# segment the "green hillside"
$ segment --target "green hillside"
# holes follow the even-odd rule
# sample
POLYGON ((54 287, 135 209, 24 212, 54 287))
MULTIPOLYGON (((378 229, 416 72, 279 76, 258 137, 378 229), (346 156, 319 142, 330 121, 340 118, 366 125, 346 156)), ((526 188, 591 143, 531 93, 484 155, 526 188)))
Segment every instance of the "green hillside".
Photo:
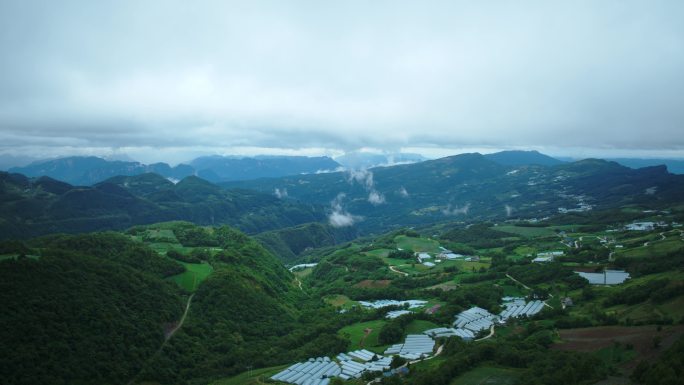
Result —
POLYGON ((94 381, 101 384, 121 384, 132 378, 163 341, 165 329, 181 317, 184 300, 178 287, 161 279, 177 265, 120 236, 112 234, 101 234, 94 236, 82 236, 77 239, 56 237, 47 242, 38 241, 40 258, 36 259, 22 258, 0 261, 0 272, 3 278, 0 284, 0 294, 3 311, 0 317, 0 338, 3 342, 0 351, 0 370, 5 384, 90 384, 94 381))
POLYGON ((402 226, 430 225, 438 222, 492 220, 516 218, 540 218, 557 214, 563 210, 580 214, 585 210, 615 208, 630 204, 637 204, 647 208, 662 208, 679 201, 684 187, 684 176, 668 174, 665 167, 654 167, 635 170, 605 160, 590 159, 552 166, 504 166, 481 154, 465 154, 412 164, 377 168, 366 171, 342 172, 225 183, 222 186, 249 188, 264 192, 287 188, 289 199, 331 206, 333 201, 355 219, 355 225, 364 233, 378 233, 402 226), (371 193, 383 198, 372 201, 371 193))
POLYGON ((76 187, 47 178, 30 179, 18 174, 0 173, 0 239, 23 238, 53 233, 73 233, 110 230, 121 230, 134 225, 173 220, 185 220, 208 225, 228 224, 238 227, 245 232, 252 233, 292 226, 323 219, 323 214, 319 208, 290 201, 283 201, 270 194, 258 193, 253 191, 227 190, 195 177, 187 177, 176 185, 155 173, 128 177, 116 177, 91 187, 76 187))

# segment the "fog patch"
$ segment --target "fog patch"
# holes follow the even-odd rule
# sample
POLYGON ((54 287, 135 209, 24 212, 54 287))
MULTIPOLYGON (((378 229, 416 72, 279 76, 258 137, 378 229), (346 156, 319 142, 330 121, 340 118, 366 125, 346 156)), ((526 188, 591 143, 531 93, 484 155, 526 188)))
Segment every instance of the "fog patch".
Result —
POLYGON ((287 189, 283 188, 282 190, 278 188, 275 188, 274 193, 274 194, 278 199, 282 199, 288 197, 288 194, 287 189))
POLYGON ((462 207, 449 205, 448 207, 442 210, 442 213, 447 216, 466 215, 468 214, 470 207, 470 203, 468 203, 462 207))
POLYGON ((409 194, 405 188, 405 187, 402 186, 398 191, 398 194, 403 198, 408 198, 409 196, 409 194))
POLYGON ((332 226, 337 228, 342 227, 346 227, 354 225, 358 221, 362 220, 363 218, 359 216, 353 215, 346 211, 342 206, 342 202, 346 196, 344 193, 339 193, 335 199, 331 201, 331 205, 332 211, 328 217, 329 224, 332 226))
POLYGON ((368 202, 369 202, 374 205, 379 205, 385 203, 385 197, 381 194, 378 192, 374 190, 372 190, 369 194, 368 198, 368 202))
POLYGON ((359 183, 369 193, 368 198, 368 202, 376 206, 382 204, 386 202, 384 195, 376 190, 374 184, 373 173, 365 169, 353 170, 355 169, 349 169, 348 174, 347 180, 350 184, 359 183))

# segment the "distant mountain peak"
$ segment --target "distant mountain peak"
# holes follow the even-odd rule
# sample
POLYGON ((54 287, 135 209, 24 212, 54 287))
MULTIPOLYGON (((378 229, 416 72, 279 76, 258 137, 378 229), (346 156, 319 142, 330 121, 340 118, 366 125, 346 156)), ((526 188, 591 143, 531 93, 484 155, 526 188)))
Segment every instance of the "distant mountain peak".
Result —
POLYGON ((495 153, 484 155, 489 159, 505 166, 521 166, 528 165, 551 166, 559 165, 565 163, 562 161, 534 150, 525 151, 521 150, 508 150, 495 153))

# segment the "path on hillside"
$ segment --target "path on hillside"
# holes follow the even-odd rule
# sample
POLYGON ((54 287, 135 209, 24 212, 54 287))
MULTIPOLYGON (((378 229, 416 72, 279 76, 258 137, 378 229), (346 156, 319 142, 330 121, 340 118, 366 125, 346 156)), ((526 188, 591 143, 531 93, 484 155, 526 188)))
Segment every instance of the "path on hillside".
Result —
POLYGON ((165 339, 162 345, 159 350, 164 346, 167 342, 182 326, 185 320, 190 308, 191 302, 194 296, 194 292, 188 299, 187 303, 186 304, 184 312, 180 320, 176 326, 172 329, 169 332, 165 338, 165 339))
POLYGON ((658 241, 662 241, 666 240, 666 237, 664 232, 660 232, 659 234, 661 237, 661 239, 653 241, 648 241, 643 244, 643 247, 646 247, 650 245, 650 243, 652 243, 658 241))
POLYGON ((506 276, 513 281, 519 284, 525 288, 526 289, 532 291, 533 289, 524 284, 513 277, 507 273, 506 276))
POLYGON ((297 277, 295 277, 295 280, 301 292, 302 290, 303 292, 302 284, 301 280, 297 277))
POLYGON ((140 370, 131 380, 127 382, 127 385, 130 385, 134 383, 140 375, 146 366, 146 364, 152 360, 159 355, 168 342, 173 336, 183 325, 190 308, 194 293, 189 296, 189 297, 185 307, 184 313, 176 326, 169 331, 164 338, 163 342, 160 346, 150 357, 142 366, 140 370))
POLYGON ((401 274, 404 276, 408 276, 409 274, 396 269, 395 266, 392 265, 388 267, 390 270, 396 273, 401 274))
POLYGON ((494 336, 495 334, 495 326, 493 323, 490 328, 490 333, 486 336, 479 339, 474 340, 476 341, 480 341, 488 339, 494 336))

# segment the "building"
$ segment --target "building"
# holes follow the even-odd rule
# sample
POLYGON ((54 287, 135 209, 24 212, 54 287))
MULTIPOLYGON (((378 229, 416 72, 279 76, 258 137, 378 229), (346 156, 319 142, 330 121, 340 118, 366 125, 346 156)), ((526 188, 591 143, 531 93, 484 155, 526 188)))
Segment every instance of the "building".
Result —
POLYGON ((575 272, 582 277, 588 280, 590 284, 595 285, 615 285, 623 283, 626 280, 630 278, 630 276, 628 272, 620 270, 606 270, 601 273, 597 273, 575 272))
POLYGON ((626 230, 635 231, 649 231, 653 230, 655 226, 655 222, 636 222, 625 226, 626 230))

